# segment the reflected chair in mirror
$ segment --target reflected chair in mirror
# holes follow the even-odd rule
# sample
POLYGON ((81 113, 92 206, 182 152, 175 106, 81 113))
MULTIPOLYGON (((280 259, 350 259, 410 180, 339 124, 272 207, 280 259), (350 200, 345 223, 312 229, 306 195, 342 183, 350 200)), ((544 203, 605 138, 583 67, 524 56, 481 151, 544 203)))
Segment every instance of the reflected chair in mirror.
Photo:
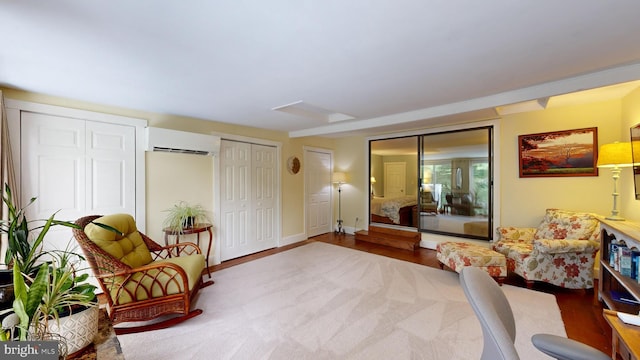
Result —
POLYGON ((436 201, 431 191, 426 191, 422 190, 421 193, 421 201, 420 208, 423 213, 437 214, 439 205, 438 201, 436 201))
MULTIPOLYGON (((514 316, 508 300, 500 287, 489 274, 482 270, 474 267, 464 267, 460 273, 460 282, 466 296, 481 325, 484 340, 481 360, 515 360, 520 359, 515 345, 516 329, 514 316)), ((533 345, 542 352, 556 359, 567 360, 610 360, 610 357, 598 350, 587 345, 568 338, 547 334, 537 334, 532 337, 533 345)))
POLYGON ((458 215, 469 216, 473 216, 473 196, 468 193, 463 193, 459 194, 449 194, 445 195, 446 204, 452 214, 458 215))
POLYGON ((96 215, 80 218, 75 222, 81 229, 73 229, 74 236, 79 244, 106 298, 108 314, 114 326, 116 334, 126 334, 169 327, 203 313, 200 309, 191 309, 192 302, 200 288, 213 284, 213 281, 202 282, 202 273, 205 268, 205 259, 197 245, 189 242, 161 246, 137 230, 133 216, 126 214, 115 214, 103 216, 96 215), (141 324, 116 327, 115 325, 127 322, 146 322, 141 324), (102 224, 118 230, 120 234, 97 225, 102 224))

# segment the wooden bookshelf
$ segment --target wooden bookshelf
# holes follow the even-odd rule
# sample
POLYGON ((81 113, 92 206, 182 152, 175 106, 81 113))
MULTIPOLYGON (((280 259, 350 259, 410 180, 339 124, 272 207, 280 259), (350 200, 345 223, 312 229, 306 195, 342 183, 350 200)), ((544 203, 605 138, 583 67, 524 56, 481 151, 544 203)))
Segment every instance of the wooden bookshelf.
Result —
POLYGON ((610 244, 613 240, 624 240, 628 247, 635 247, 640 249, 640 225, 636 223, 625 221, 612 221, 601 219, 601 236, 600 265, 598 292, 599 297, 609 309, 628 313, 637 314, 640 310, 640 304, 631 304, 614 300, 612 292, 624 293, 632 300, 640 302, 640 285, 638 281, 623 275, 617 271, 609 264, 610 244))

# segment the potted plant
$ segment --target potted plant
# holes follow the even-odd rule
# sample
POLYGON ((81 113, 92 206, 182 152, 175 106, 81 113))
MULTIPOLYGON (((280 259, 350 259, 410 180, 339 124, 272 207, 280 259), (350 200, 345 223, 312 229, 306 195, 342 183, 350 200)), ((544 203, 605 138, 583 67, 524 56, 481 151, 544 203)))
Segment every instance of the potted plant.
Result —
POLYGON ((20 271, 19 264, 15 264, 13 268, 15 295, 13 310, 18 316, 20 321, 18 328, 20 340, 31 340, 58 339, 65 344, 61 347, 69 355, 82 349, 91 343, 97 334, 99 309, 97 305, 95 291, 97 287, 87 282, 89 274, 79 274, 75 268, 78 261, 82 259, 80 255, 67 250, 57 251, 50 262, 40 265, 34 278, 29 278, 20 271), (27 286, 27 278, 32 285, 27 286))
POLYGON ((181 233, 185 229, 191 228, 198 224, 209 222, 207 211, 200 205, 191 205, 184 201, 180 201, 172 207, 163 211, 168 213, 164 220, 163 227, 172 229, 173 231, 181 233))
POLYGON ((41 250, 42 243, 50 228, 58 225, 70 227, 77 227, 72 222, 56 220, 54 212, 47 220, 28 221, 25 215, 26 208, 36 201, 35 197, 31 198, 27 205, 18 209, 13 200, 12 191, 6 183, 2 199, 8 211, 8 219, 0 222, 0 233, 6 234, 7 240, 4 263, 7 268, 0 271, 0 310, 8 308, 13 300, 13 278, 11 269, 14 265, 18 265, 22 272, 33 277, 42 258, 49 253, 41 250), (31 235, 37 231, 37 235, 34 240, 31 235))
POLYGON ((36 197, 31 198, 27 205, 19 209, 14 204, 11 189, 5 183, 5 190, 3 196, 3 202, 6 206, 8 210, 8 221, 4 221, 0 223, 0 232, 6 233, 8 242, 5 257, 5 264, 10 267, 14 264, 18 264, 24 273, 31 274, 36 270, 40 258, 49 253, 41 250, 41 246, 46 235, 51 227, 59 225, 73 228, 77 226, 73 223, 68 221, 55 220, 55 216, 57 212, 52 214, 48 219, 42 220, 28 221, 25 215, 26 208, 36 201, 36 197), (37 232, 35 239, 31 242, 30 235, 35 232, 37 232))
MULTIPOLYGON (((47 251, 42 251, 42 244, 50 228, 58 225, 74 228, 80 228, 75 223, 53 219, 57 212, 45 220, 28 221, 25 215, 25 208, 33 203, 37 198, 32 198, 26 206, 19 209, 14 205, 11 190, 5 183, 3 201, 8 210, 8 220, 0 222, 0 233, 6 233, 8 240, 5 261, 11 272, 11 285, 12 303, 13 317, 19 316, 19 339, 24 341, 28 337, 40 339, 53 339, 47 335, 58 335, 70 353, 76 352, 92 342, 98 328, 97 323, 99 312, 95 299, 95 286, 87 282, 89 275, 76 272, 79 261, 84 259, 81 255, 68 249, 47 251), (68 316, 76 317, 80 314, 84 314, 83 319, 67 321, 68 316), (67 323, 73 327, 68 329, 67 323)), ((96 223, 96 225, 115 232, 119 231, 107 225, 96 223)), ((0 335, 0 340, 13 340, 12 336, 8 338, 3 331, 0 335)))

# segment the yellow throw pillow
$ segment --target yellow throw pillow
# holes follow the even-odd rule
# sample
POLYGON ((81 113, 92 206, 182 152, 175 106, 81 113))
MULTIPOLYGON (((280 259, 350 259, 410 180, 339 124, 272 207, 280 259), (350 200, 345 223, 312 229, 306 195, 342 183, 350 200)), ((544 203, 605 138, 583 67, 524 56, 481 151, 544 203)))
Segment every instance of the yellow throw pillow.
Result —
POLYGON ((153 260, 148 249, 136 227, 135 221, 131 215, 127 214, 113 214, 104 216, 93 221, 97 223, 108 225, 120 231, 122 235, 101 227, 94 224, 88 224, 84 230, 87 237, 107 253, 129 266, 134 268, 148 264, 153 260))

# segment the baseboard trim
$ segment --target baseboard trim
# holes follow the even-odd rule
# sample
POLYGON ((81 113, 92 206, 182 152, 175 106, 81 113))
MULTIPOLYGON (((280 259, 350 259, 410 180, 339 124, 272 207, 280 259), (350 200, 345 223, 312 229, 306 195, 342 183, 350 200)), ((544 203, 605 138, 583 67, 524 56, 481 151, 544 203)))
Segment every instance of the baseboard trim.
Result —
POLYGON ((285 237, 281 239, 278 245, 278 247, 280 247, 297 243, 303 241, 307 239, 307 237, 305 233, 298 233, 300 234, 296 234, 285 237))
POLYGON ((422 233, 422 237, 420 243, 420 247, 429 249, 436 250, 438 243, 449 241, 464 242, 472 243, 484 247, 491 248, 491 243, 487 241, 470 239, 451 236, 437 234, 427 233, 422 233))

